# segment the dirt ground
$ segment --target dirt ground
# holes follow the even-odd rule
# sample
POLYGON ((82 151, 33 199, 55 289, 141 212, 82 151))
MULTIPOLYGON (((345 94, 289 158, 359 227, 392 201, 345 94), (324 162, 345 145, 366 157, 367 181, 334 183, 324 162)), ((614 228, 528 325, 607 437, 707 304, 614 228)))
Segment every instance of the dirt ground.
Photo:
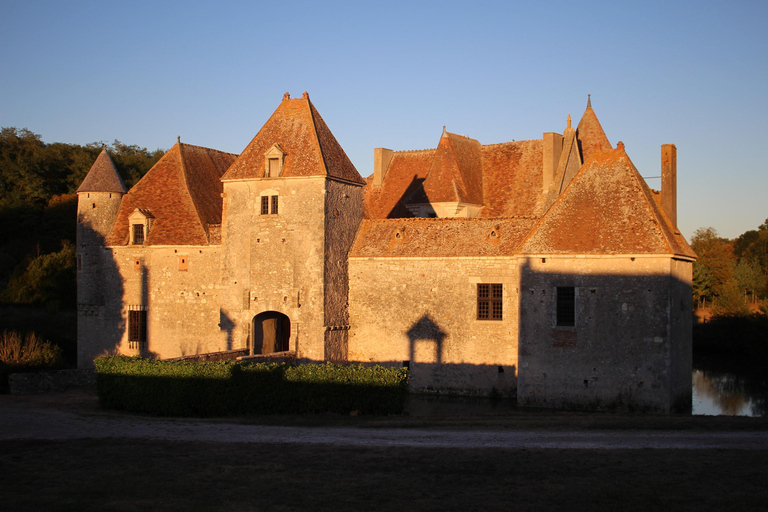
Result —
POLYGON ((425 410, 407 417, 372 418, 331 416, 238 418, 207 420, 143 417, 102 410, 92 392, 68 392, 34 396, 0 396, 0 493, 3 510, 163 510, 603 510, 762 510, 768 502, 768 450, 766 422, 758 418, 716 418, 562 413, 508 410, 459 416, 453 408, 425 410))

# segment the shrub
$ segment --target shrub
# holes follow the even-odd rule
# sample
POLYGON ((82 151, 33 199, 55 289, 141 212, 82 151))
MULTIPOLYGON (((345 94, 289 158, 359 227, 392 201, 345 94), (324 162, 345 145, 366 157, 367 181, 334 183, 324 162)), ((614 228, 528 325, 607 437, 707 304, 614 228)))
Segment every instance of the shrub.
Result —
POLYGON ((7 389, 7 377, 10 373, 27 372, 59 369, 64 367, 64 360, 61 348, 42 339, 34 333, 29 333, 24 336, 15 331, 4 331, 0 337, 0 388, 7 389))
POLYGON ((115 356, 96 359, 97 387, 101 404, 105 407, 159 415, 186 416, 216 416, 242 414, 292 413, 296 414, 330 412, 345 414, 356 411, 362 414, 392 414, 402 412, 407 394, 407 371, 402 369, 324 364, 293 365, 289 364, 224 361, 209 362, 163 361, 115 356))

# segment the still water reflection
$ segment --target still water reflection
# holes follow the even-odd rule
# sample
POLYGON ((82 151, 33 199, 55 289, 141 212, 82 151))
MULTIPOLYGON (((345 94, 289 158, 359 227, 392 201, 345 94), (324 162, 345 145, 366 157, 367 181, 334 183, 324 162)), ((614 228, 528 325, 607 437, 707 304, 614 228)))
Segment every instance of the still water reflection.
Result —
POLYGON ((731 373, 694 369, 692 374, 693 392, 692 413, 700 415, 724 415, 765 416, 768 394, 766 390, 766 380, 759 378, 750 378, 731 373))

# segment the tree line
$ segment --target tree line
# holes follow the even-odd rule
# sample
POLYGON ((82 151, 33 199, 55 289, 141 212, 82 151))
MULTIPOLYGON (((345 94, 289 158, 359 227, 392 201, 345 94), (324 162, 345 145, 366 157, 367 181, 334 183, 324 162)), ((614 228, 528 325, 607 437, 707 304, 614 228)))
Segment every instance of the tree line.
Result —
POLYGON ((697 307, 710 307, 715 315, 736 316, 745 316, 758 311, 767 314, 765 299, 768 295, 768 219, 756 229, 749 230, 732 240, 720 237, 715 229, 711 227, 697 229, 691 240, 691 245, 699 259, 693 264, 693 296, 697 307))
POLYGON ((76 191, 101 150, 106 147, 125 184, 129 188, 139 180, 166 151, 159 149, 152 151, 134 145, 128 145, 116 140, 110 144, 95 142, 84 145, 43 142, 41 136, 28 130, 11 127, 0 129, 0 301, 8 303, 22 303, 44 305, 72 309, 76 308, 76 263, 75 234, 77 203, 76 191))

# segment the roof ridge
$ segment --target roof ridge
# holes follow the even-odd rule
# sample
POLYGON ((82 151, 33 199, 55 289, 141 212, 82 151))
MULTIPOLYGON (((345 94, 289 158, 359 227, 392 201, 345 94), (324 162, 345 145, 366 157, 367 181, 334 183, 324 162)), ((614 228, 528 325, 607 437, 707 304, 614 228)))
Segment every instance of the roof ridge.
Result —
POLYGON ((529 215, 521 215, 519 216, 491 217, 473 217, 469 218, 465 217, 414 217, 392 218, 368 219, 364 219, 364 221, 377 222, 384 222, 393 223, 406 222, 410 223, 425 222, 488 222, 508 220, 538 220, 540 217, 529 215))
POLYGON ((307 92, 305 91, 302 96, 301 100, 305 100, 309 115, 314 136, 313 138, 313 142, 320 156, 322 162, 324 174, 327 178, 329 176, 329 172, 325 154, 324 153, 320 143, 320 138, 317 125, 317 122, 313 113, 313 106, 307 92))
MULTIPOLYGON (((192 204, 194 210, 200 225, 202 227, 205 237, 208 238, 208 233, 205 225, 206 225, 201 214, 196 201, 192 196, 190 189, 190 184, 187 167, 185 160, 183 147, 180 139, 177 143, 179 147, 179 157, 181 165, 181 169, 184 181, 186 194, 192 204)), ((206 150, 210 148, 202 148, 206 150)))
POLYGON ((394 153, 412 153, 425 152, 436 151, 436 148, 427 148, 425 149, 404 150, 396 150, 392 152, 394 153))
POLYGON ((195 145, 196 144, 182 143, 186 146, 191 147, 198 148, 210 151, 214 151, 218 153, 226 154, 235 156, 239 156, 239 154, 237 153, 232 153, 205 146, 195 145))

